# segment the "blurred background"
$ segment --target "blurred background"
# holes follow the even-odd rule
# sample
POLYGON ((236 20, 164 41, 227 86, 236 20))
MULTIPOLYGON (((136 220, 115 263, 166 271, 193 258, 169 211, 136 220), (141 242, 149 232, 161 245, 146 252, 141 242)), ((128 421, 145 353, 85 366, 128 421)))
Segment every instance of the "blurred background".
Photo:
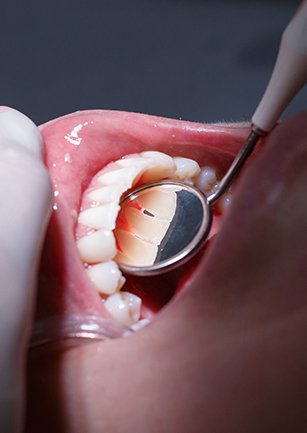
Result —
MULTIPOLYGON (((251 117, 268 81, 276 57, 281 33, 293 14, 299 2, 294 0, 261 1, 157 0, 8 0, 0 3, 0 105, 8 105, 17 108, 39 123, 70 112, 82 109, 99 108, 132 111, 205 122, 247 120, 251 117)), ((287 111, 289 113, 307 108, 307 87, 295 99, 287 111)))

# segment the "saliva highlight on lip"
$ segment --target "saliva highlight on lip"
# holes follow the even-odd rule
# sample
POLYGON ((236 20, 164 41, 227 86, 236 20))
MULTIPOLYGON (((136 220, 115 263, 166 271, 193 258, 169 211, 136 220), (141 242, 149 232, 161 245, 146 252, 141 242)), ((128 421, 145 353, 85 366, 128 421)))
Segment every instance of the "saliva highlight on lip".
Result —
POLYGON ((266 90, 252 118, 252 130, 247 140, 215 191, 207 197, 196 189, 185 184, 173 181, 162 181, 145 185, 132 191, 124 197, 121 203, 122 212, 137 202, 146 220, 151 215, 153 222, 150 227, 159 234, 157 242, 143 254, 134 254, 133 240, 128 247, 133 259, 125 260, 121 258, 117 259, 118 264, 124 272, 136 275, 145 276, 154 275, 171 270, 183 264, 198 251, 205 240, 210 230, 212 219, 212 213, 211 206, 225 193, 251 153, 259 139, 271 131, 288 104, 305 83, 307 78, 307 0, 304 0, 283 33, 276 63, 270 80, 266 90), (160 230, 163 225, 158 216, 147 209, 152 199, 158 197, 163 193, 168 195, 167 204, 169 211, 169 217, 164 228, 160 230))

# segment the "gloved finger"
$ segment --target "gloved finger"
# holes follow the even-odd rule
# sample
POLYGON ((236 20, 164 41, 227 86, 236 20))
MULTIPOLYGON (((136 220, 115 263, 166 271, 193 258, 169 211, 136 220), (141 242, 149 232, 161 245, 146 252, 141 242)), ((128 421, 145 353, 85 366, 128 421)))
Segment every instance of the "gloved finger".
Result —
POLYGON ((27 117, 12 109, 0 108, 0 201, 1 205, 0 222, 0 272, 1 290, 0 313, 0 418, 0 431, 8 431, 13 432, 21 430, 23 403, 24 369, 26 352, 31 324, 35 295, 35 285, 41 247, 51 208, 51 184, 46 170, 42 162, 43 142, 38 129, 27 117))

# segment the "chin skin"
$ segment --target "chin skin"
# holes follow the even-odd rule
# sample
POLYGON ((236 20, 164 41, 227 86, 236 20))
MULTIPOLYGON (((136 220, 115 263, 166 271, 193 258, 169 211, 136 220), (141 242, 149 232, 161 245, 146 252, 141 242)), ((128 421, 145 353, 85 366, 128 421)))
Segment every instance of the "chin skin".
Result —
MULTIPOLYGON (((27 432, 89 433, 104 432, 215 432, 306 432, 307 352, 305 342, 307 327, 307 256, 307 205, 304 199, 307 180, 307 115, 301 114, 275 128, 246 167, 236 186, 232 205, 215 236, 206 251, 181 271, 167 277, 141 280, 137 284, 144 289, 146 307, 155 311, 171 297, 162 294, 163 301, 159 304, 159 292, 167 291, 171 284, 175 296, 156 316, 149 326, 130 337, 66 349, 60 346, 51 350, 38 349, 29 355, 27 432)), ((74 227, 82 193, 96 172, 109 162, 126 154, 146 150, 159 150, 174 156, 181 155, 195 159, 201 165, 213 165, 222 176, 247 136, 248 126, 203 125, 135 114, 103 111, 86 111, 63 117, 40 127, 46 143, 46 163, 55 187, 57 209, 52 216, 43 254, 38 295, 37 318, 41 318, 87 312, 106 317, 100 298, 85 275, 74 241, 74 227), (64 162, 68 152, 72 163, 64 162), (79 125, 77 137, 71 133, 79 125)))

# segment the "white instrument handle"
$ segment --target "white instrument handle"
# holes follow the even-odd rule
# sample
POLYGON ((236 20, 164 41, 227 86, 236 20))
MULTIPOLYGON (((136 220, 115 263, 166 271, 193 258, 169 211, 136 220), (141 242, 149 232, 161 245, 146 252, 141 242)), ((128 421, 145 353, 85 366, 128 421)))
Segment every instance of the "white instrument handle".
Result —
POLYGON ((274 126, 286 107, 307 81, 307 0, 304 0, 282 35, 281 42, 277 59, 271 78, 264 94, 252 118, 252 121, 254 129, 268 133, 274 126))

